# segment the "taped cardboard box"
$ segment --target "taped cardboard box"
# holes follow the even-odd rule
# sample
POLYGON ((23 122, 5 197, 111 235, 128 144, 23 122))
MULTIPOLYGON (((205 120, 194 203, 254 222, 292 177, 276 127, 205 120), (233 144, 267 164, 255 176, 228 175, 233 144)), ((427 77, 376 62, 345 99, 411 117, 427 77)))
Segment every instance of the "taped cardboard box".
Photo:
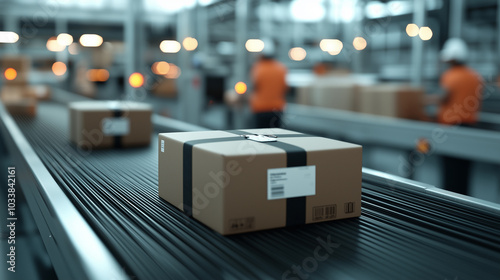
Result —
POLYGON ((357 111, 364 113, 398 118, 415 119, 420 119, 424 116, 423 97, 424 94, 422 89, 403 84, 394 84, 389 83, 385 84, 380 84, 369 86, 359 88, 358 92, 357 111))
POLYGON ((189 215, 224 235, 327 221, 361 216, 361 180, 362 146, 325 138, 312 136, 281 129, 251 129, 242 131, 212 131, 159 134, 159 196, 189 215))
POLYGON ((149 104, 135 102, 121 101, 82 101, 69 103, 70 117, 70 140, 82 149, 132 147, 149 145, 152 131, 151 117, 152 109, 149 104))

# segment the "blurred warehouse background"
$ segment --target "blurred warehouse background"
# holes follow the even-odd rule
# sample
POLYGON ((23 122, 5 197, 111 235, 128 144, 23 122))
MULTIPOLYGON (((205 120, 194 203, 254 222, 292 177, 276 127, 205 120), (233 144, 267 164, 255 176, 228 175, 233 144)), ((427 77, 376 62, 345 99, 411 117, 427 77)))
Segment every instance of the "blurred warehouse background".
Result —
POLYGON ((251 127, 251 113, 245 97, 255 91, 250 70, 265 48, 273 48, 275 58, 286 66, 287 99, 288 105, 283 121, 285 127, 363 144, 365 166, 442 187, 442 155, 452 155, 471 160, 470 195, 500 202, 499 159, 490 159, 484 145, 474 141, 480 132, 500 130, 500 98, 497 81, 500 56, 498 2, 493 0, 467 1, 428 0, 424 1, 373 1, 305 0, 283 1, 259 0, 224 1, 209 0, 171 1, 144 0, 82 1, 65 0, 33 1, 29 0, 11 1, 0 1, 1 8, 0 35, 4 92, 20 90, 10 85, 30 85, 26 90, 40 99, 50 99, 52 94, 74 93, 89 98, 107 100, 134 100, 152 103, 155 113, 213 129, 251 127), (482 76, 483 92, 478 101, 481 112, 475 130, 465 130, 465 136, 458 136, 468 144, 455 146, 452 142, 436 143, 431 139, 408 133, 418 131, 423 123, 436 122, 437 106, 425 106, 420 99, 440 92, 440 76, 449 66, 440 59, 440 52, 448 38, 462 38, 468 46, 467 65, 482 76), (366 113, 393 118, 366 118, 366 113), (381 134, 392 139, 388 141, 376 136, 381 134))
MULTIPOLYGON (((286 67, 286 106, 281 117, 281 127, 363 145, 363 166, 372 169, 446 189, 455 190, 450 184, 465 185, 465 195, 500 204, 500 0, 229 0, 0 0, 0 43, 1 99, 10 113, 36 116, 37 106, 59 100, 129 100, 150 103, 156 117, 166 117, 209 129, 235 129, 255 126, 251 104, 252 96, 258 89, 253 76, 254 66, 263 56, 269 55, 286 67), (431 102, 443 94, 443 75, 451 66, 443 60, 443 51, 449 38, 460 38, 466 45, 463 63, 478 75, 481 87, 459 110, 466 109, 463 116, 477 111, 477 120, 470 124, 459 120, 446 124, 439 122, 439 102, 431 102)), ((21 275, 25 279, 47 279, 56 277, 45 255, 29 260, 38 271, 21 275)), ((28 240, 20 250, 44 251, 41 240, 30 241, 30 233, 37 230, 33 223, 24 228, 20 238, 28 240)))

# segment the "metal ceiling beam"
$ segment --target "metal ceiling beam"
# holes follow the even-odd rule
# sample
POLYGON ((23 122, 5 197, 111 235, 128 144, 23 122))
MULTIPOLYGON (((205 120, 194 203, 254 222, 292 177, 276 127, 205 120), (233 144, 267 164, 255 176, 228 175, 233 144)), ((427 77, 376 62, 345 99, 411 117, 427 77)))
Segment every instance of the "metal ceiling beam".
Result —
MULTIPOLYGON (((423 54, 423 41, 418 37, 414 37, 412 40, 412 51, 411 64, 412 68, 411 77, 411 84, 414 86, 419 86, 422 84, 423 54)), ((426 9, 425 1, 421 0, 415 0, 414 3, 414 8, 413 21, 417 26, 421 27, 425 25, 426 9)))

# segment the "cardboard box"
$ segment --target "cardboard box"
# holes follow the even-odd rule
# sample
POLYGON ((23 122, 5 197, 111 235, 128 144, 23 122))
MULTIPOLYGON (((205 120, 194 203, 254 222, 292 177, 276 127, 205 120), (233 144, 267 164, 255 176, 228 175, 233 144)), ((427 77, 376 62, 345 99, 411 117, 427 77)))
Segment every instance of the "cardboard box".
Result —
POLYGON ((31 66, 31 62, 29 58, 25 56, 6 56, 1 58, 0 62, 2 75, 3 80, 5 85, 16 85, 20 86, 28 84, 28 74, 30 70, 31 66), (13 68, 17 73, 16 79, 11 80, 6 80, 4 74, 6 69, 13 68))
POLYGON ((8 112, 12 115, 19 115, 31 117, 35 117, 37 112, 37 104, 36 99, 22 99, 24 100, 19 100, 14 102, 12 101, 2 101, 8 112))
POLYGON ((375 83, 375 76, 362 74, 349 74, 331 73, 327 75, 316 77, 311 85, 297 89, 296 100, 298 104, 322 107, 341 110, 356 111, 357 105, 358 91, 360 86, 370 85, 375 83))
POLYGON ((219 233, 226 235, 275 228, 313 223, 361 216, 361 188, 362 146, 320 137, 315 137, 282 129, 250 129, 242 131, 208 131, 159 134, 159 196, 219 233), (275 138, 261 135, 275 135, 275 138), (263 139, 272 142, 258 142, 263 139), (250 135, 248 139, 241 135, 250 135))
POLYGON ((2 71, 3 71, 8 68, 14 68, 18 73, 29 72, 31 68, 31 63, 30 59, 26 56, 3 56, 0 61, 0 63, 2 71))
POLYGON ((177 95, 177 86, 176 84, 177 80, 175 79, 162 79, 157 83, 153 86, 152 91, 156 96, 162 97, 175 98, 177 95))
POLYGON ((329 83, 319 82, 311 86, 299 88, 297 92, 296 102, 299 104, 329 108, 334 109, 351 111, 355 109, 356 93, 358 87, 354 84, 348 83, 331 84, 329 83))
POLYGON ((86 149, 120 147, 129 147, 149 145, 151 137, 152 129, 151 119, 152 109, 149 104, 135 102, 121 101, 82 101, 80 102, 74 102, 69 104, 70 116, 70 140, 82 149, 86 149))
POLYGON ((360 88, 358 94, 357 111, 364 113, 398 118, 417 119, 421 119, 424 114, 423 107, 423 96, 424 94, 422 89, 402 84, 391 84, 379 84, 360 88))
POLYGON ((27 87, 15 86, 4 86, 1 91, 0 98, 7 110, 11 115, 23 115, 33 117, 36 115, 37 109, 37 102, 35 98, 29 94, 27 87))
POLYGON ((29 94, 33 96, 38 100, 50 100, 51 98, 52 92, 50 87, 45 85, 31 85, 33 86, 29 86, 29 94))

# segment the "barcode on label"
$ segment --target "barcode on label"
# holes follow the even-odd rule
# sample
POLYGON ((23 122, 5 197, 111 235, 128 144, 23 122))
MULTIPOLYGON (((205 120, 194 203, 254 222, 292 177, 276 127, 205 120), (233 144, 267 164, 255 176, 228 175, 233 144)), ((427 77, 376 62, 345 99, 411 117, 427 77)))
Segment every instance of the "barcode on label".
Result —
POLYGON ((346 214, 351 213, 355 212, 354 211, 354 202, 347 202, 349 203, 345 203, 344 207, 344 211, 346 214))
POLYGON ((328 219, 331 219, 336 217, 336 206, 337 205, 333 204, 332 205, 328 205, 322 206, 313 207, 313 221, 328 219))
POLYGON ((271 197, 273 198, 277 198, 284 197, 284 186, 282 185, 276 185, 271 187, 271 197))

